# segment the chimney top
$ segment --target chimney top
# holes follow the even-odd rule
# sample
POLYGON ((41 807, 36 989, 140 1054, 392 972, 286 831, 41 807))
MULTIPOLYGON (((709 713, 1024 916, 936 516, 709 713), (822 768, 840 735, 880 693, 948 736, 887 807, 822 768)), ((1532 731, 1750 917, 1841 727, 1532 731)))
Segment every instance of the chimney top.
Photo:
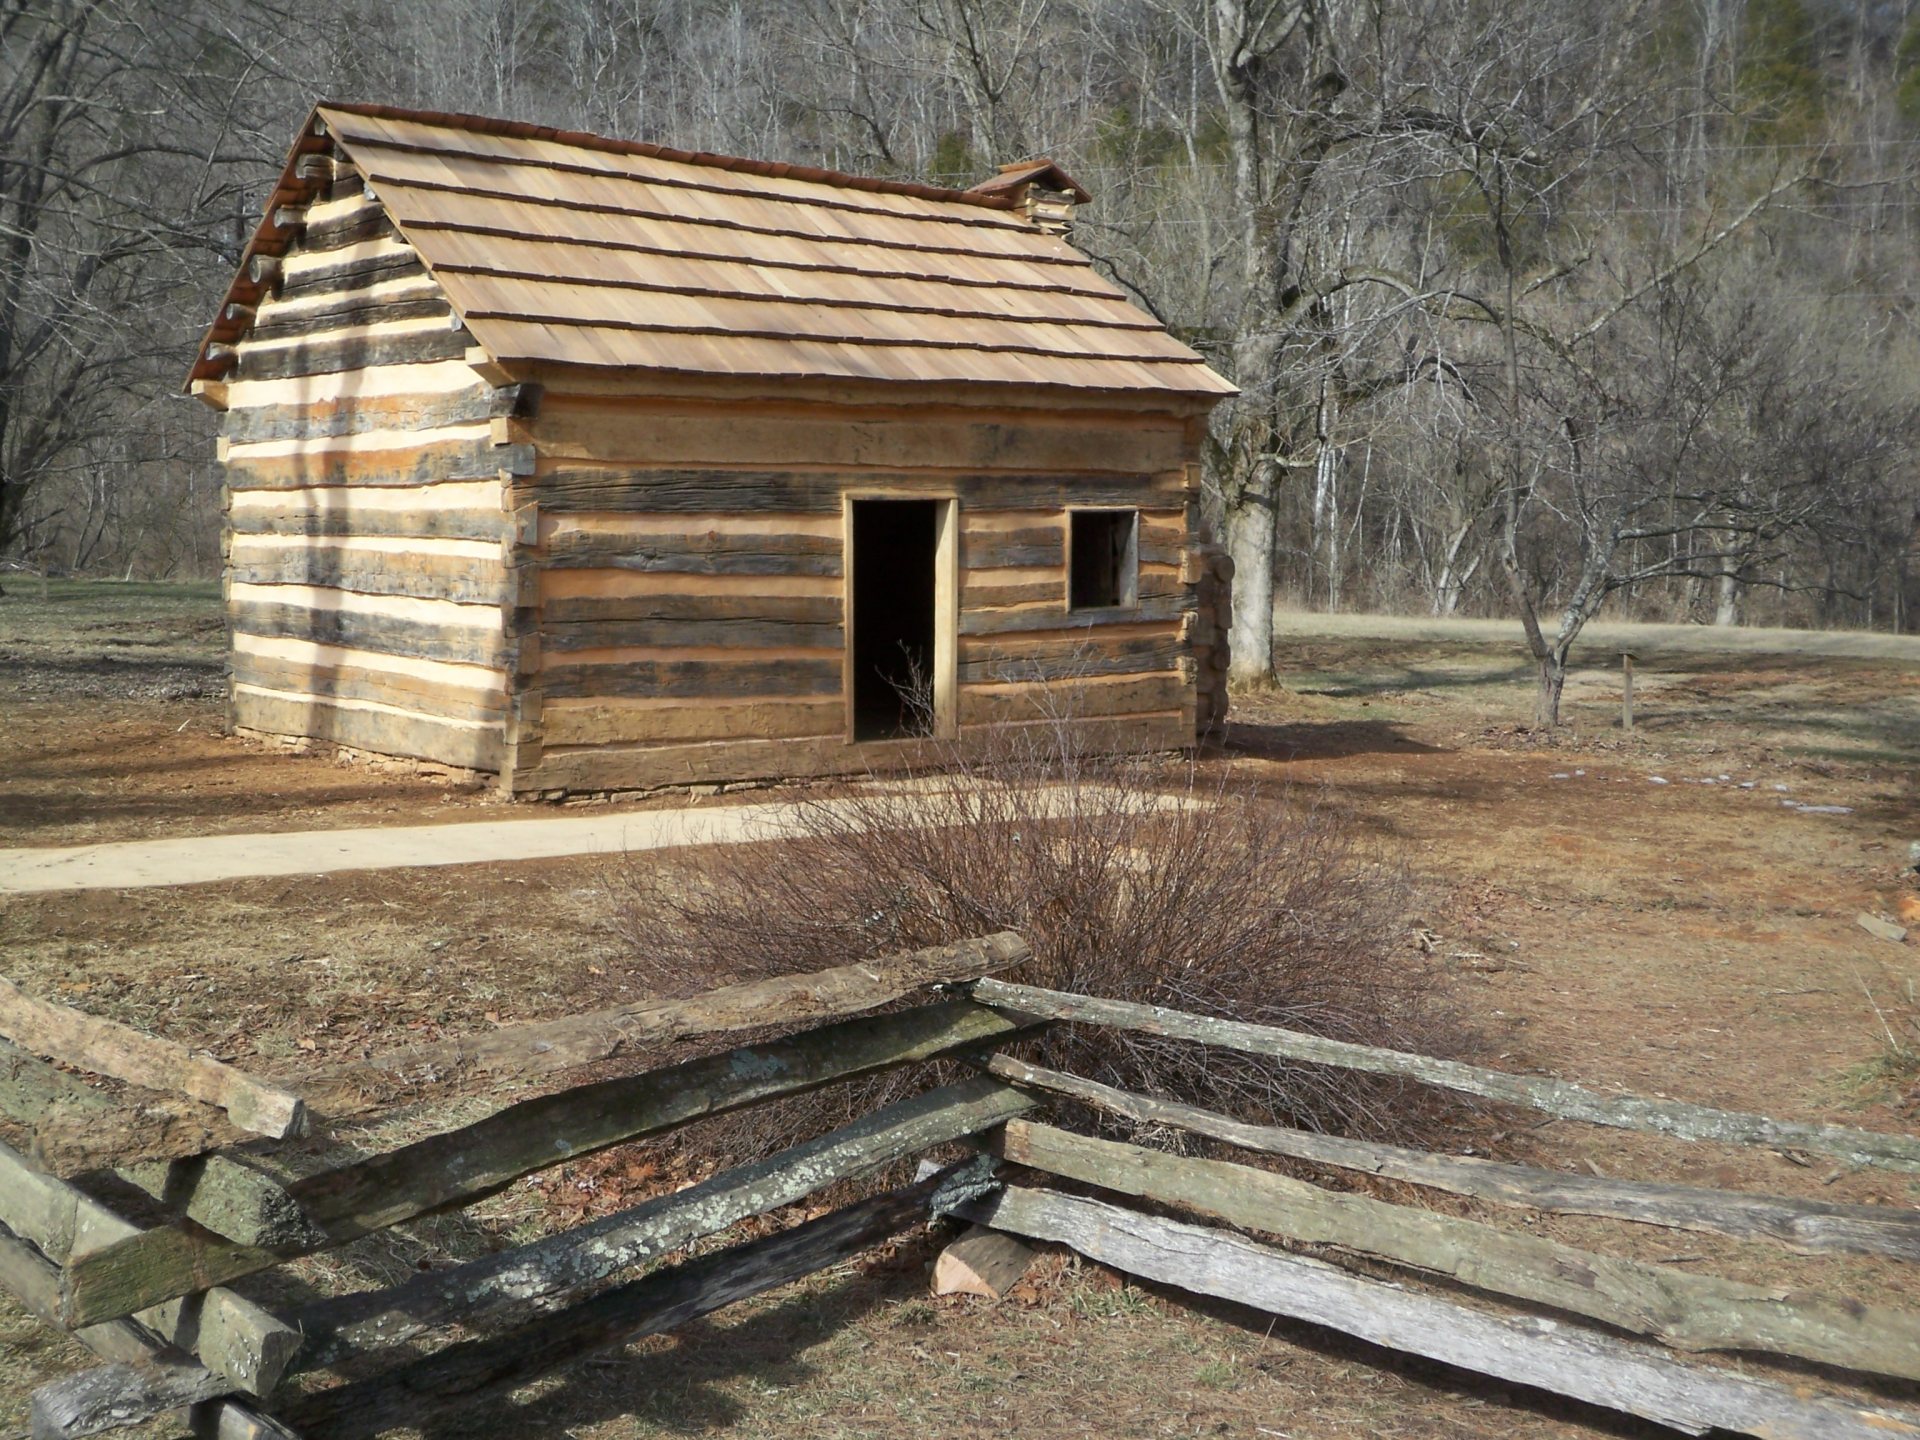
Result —
POLYGON ((997 176, 970 187, 970 193, 1010 196, 1035 225, 1051 233, 1065 234, 1074 206, 1090 202, 1093 196, 1050 158, 1038 158, 999 166, 997 176))

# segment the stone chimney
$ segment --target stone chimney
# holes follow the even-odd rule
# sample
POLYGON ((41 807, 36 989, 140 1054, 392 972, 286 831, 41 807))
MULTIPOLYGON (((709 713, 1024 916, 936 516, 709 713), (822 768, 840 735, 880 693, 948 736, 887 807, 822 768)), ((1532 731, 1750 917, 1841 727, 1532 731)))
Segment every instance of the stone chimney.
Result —
POLYGON ((1001 166, 996 176, 970 188, 970 193, 1002 195, 1012 198, 1033 224, 1045 232, 1064 236, 1068 232, 1074 207, 1091 201, 1091 195, 1050 158, 1038 158, 1001 166))

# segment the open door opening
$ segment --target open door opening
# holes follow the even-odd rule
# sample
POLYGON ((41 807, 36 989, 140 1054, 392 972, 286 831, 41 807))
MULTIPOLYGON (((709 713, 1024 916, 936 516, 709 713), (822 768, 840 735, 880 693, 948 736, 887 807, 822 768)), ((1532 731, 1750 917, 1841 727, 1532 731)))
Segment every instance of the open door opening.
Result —
POLYGON ((853 581, 851 629, 852 737, 855 741, 931 735, 936 734, 939 648, 937 617, 938 570, 943 509, 948 502, 937 500, 854 500, 852 507, 850 567, 853 581))

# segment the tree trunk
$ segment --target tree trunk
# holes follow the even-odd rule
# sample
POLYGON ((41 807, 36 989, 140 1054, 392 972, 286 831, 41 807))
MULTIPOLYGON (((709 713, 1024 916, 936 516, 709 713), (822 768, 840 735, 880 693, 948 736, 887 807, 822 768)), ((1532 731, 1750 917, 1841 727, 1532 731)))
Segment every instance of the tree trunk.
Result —
POLYGON ((1560 724, 1560 710, 1566 675, 1565 655, 1555 649, 1538 660, 1538 689, 1536 697, 1535 726, 1541 728, 1554 728, 1560 724))
POLYGON ((1730 569, 1722 572, 1718 578, 1714 625, 1721 627, 1737 626, 1740 622, 1741 603, 1743 598, 1741 586, 1736 574, 1730 569))
POLYGON ((1274 485, 1276 468, 1268 457, 1253 461, 1253 470, 1238 502, 1227 512, 1228 544, 1235 568, 1230 633, 1230 679, 1236 683, 1258 683, 1271 679, 1273 668, 1273 643, 1275 518, 1274 485))

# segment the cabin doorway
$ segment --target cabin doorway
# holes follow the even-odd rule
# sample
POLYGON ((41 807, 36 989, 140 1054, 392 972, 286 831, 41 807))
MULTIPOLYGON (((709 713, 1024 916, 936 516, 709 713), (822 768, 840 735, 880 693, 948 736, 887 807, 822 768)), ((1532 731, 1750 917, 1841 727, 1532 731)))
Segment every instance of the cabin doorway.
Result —
POLYGON ((950 732, 953 656, 951 587, 953 582, 952 500, 858 499, 851 501, 849 573, 851 577, 850 658, 851 739, 860 741, 931 736, 950 732))

